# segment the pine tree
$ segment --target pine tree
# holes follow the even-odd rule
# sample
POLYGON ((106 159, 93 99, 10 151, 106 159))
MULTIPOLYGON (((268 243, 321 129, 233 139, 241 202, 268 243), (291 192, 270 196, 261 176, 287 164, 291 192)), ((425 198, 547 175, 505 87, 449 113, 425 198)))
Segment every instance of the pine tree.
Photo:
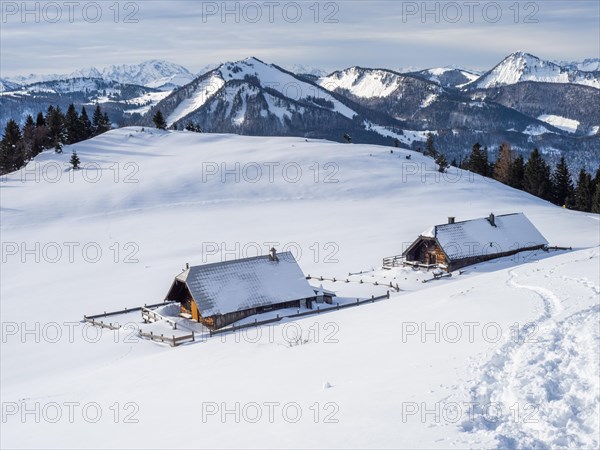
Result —
POLYGON ((448 167, 448 164, 446 159, 443 153, 439 153, 436 158, 435 161, 438 166, 438 171, 442 173, 444 173, 448 167))
POLYGON ((487 149, 482 149, 480 144, 477 142, 473 147, 467 163, 467 167, 470 171, 484 176, 488 175, 489 168, 487 152, 487 149))
POLYGON ((574 190, 570 172, 563 155, 557 164, 552 176, 553 198, 554 203, 560 206, 567 207, 572 198, 574 190))
POLYGON ((542 157, 537 148, 535 148, 531 154, 525 166, 523 184, 524 190, 536 196, 546 200, 552 200, 552 188, 550 176, 550 171, 549 167, 542 157))
POLYGON ((499 155, 495 164, 493 174, 494 178, 504 184, 509 184, 510 175, 511 167, 515 159, 516 155, 509 143, 503 142, 500 146, 499 151, 499 155))
POLYGON ((94 131, 93 126, 87 114, 85 106, 83 106, 81 112, 80 117, 79 117, 82 135, 81 137, 83 141, 89 139, 93 136, 94 131))
POLYGON ((35 123, 32 116, 28 115, 24 126, 22 132, 23 151, 25 162, 30 160, 40 152, 36 152, 36 128, 35 123))
POLYGON ((40 127, 48 125, 46 123, 46 122, 45 118, 42 112, 40 111, 37 116, 36 121, 36 127, 40 127))
POLYGON ((394 147, 399 148, 400 146, 400 142, 396 137, 393 142, 394 143, 394 147))
POLYGON ((73 170, 78 170, 80 165, 80 160, 75 150, 73 150, 70 160, 70 164, 72 165, 73 170))
POLYGON ((96 105, 93 115, 92 121, 93 131, 93 135, 96 136, 104 133, 110 130, 110 121, 106 113, 103 113, 101 109, 99 104, 96 105))
POLYGON ((508 185, 516 189, 523 190, 524 186, 524 174, 525 164, 523 156, 519 154, 515 159, 511 165, 509 172, 508 185))
POLYGON ((596 171, 595 176, 593 180, 594 185, 595 185, 600 182, 600 165, 596 171))
POLYGON ((73 144, 82 140, 83 136, 82 125, 78 114, 73 103, 71 103, 68 108, 67 112, 65 116, 65 128, 67 137, 66 142, 68 144, 73 144))
POLYGON ((56 153, 62 153, 63 144, 67 141, 67 135, 65 125, 65 117, 59 107, 54 108, 51 106, 48 110, 46 120, 48 128, 48 132, 49 146, 55 149, 56 153))
POLYGON ((24 163, 22 135, 18 124, 14 120, 10 119, 6 125, 2 139, 0 142, 0 175, 12 172, 20 168, 24 163))
POLYGON ((450 164, 450 166, 455 167, 459 167, 459 166, 455 158, 454 157, 450 164))
POLYGON ((579 174, 577 186, 575 192, 575 208, 580 211, 590 212, 592 208, 592 198, 594 194, 591 175, 587 173, 584 169, 581 169, 579 174))
POLYGON ((112 127, 112 124, 108 115, 106 112, 104 112, 102 118, 102 123, 105 131, 110 131, 112 127))
POLYGON ((352 137, 347 133, 346 132, 343 136, 344 140, 346 140, 347 143, 351 143, 352 141, 352 137))
POLYGON ((433 134, 431 132, 427 134, 426 146, 425 147, 425 152, 424 154, 433 158, 437 158, 438 154, 438 153, 435 147, 434 138, 433 134))
POLYGON ((160 109, 158 109, 154 115, 152 120, 155 125, 156 128, 160 129, 165 130, 167 126, 167 124, 160 109))
POLYGON ((595 184, 593 197, 592 198, 591 212, 595 213, 600 214, 600 179, 598 179, 595 184))

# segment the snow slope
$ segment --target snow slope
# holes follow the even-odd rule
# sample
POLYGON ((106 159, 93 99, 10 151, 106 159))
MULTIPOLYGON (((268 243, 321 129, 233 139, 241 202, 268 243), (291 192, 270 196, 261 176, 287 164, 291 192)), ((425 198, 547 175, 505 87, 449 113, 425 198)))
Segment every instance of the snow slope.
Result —
POLYGON ((548 114, 544 114, 537 117, 537 119, 547 123, 555 127, 571 133, 576 132, 580 124, 580 122, 576 120, 567 118, 561 116, 548 114))
POLYGON ((5 79, 0 78, 0 92, 11 91, 16 90, 21 88, 21 85, 18 84, 7 80, 5 79))
POLYGON ((442 178, 429 158, 404 150, 294 138, 265 138, 123 128, 65 149, 62 155, 44 151, 22 171, 8 175, 0 185, 1 225, 3 251, 0 313, 3 321, 0 389, 6 410, 0 440, 2 448, 452 448, 529 447, 541 441, 548 447, 596 448, 599 444, 598 375, 599 215, 568 211, 487 179, 452 168, 442 178), (134 337, 130 329, 97 335, 79 322, 84 315, 161 301, 182 266, 252 255, 270 245, 293 252, 305 274, 366 282, 317 282, 347 298, 384 294, 388 282, 398 283, 402 290, 379 302, 171 348, 134 337), (573 246, 574 251, 525 254, 467 268, 464 274, 424 284, 431 274, 408 269, 380 270, 382 257, 400 253, 424 229, 454 215, 460 220, 486 216, 492 211, 498 215, 522 210, 552 245, 573 246), (465 405, 476 399, 503 403, 503 413, 493 425, 477 408, 469 415, 465 405), (65 166, 74 148, 82 160, 82 170, 73 173, 65 166), (522 337, 540 337, 536 342, 522 342, 510 334, 515 322, 522 337), (287 336, 301 331, 307 343, 293 346, 287 336), (455 403, 463 408, 457 420, 445 409, 455 403), (532 404, 536 423, 524 422, 532 404), (516 421, 512 420, 515 405, 520 408, 516 421), (466 323, 475 330, 471 340, 466 323))

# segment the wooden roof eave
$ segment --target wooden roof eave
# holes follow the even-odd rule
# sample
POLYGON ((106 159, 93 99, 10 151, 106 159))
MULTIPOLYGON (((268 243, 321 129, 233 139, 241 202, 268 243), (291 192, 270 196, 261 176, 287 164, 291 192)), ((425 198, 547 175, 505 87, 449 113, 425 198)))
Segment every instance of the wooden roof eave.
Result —
POLYGON ((402 256, 405 256, 417 246, 421 241, 428 240, 430 241, 433 240, 439 245, 439 243, 436 238, 428 236, 419 235, 419 236, 402 254, 402 256))

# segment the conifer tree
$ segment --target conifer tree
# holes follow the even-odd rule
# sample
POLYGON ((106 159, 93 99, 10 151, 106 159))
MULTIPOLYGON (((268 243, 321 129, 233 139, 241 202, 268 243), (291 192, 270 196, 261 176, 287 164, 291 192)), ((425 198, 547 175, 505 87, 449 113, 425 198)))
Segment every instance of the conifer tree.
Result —
POLYGON ((54 148, 57 153, 61 153, 63 145, 67 140, 67 137, 65 125, 65 117, 59 107, 54 108, 53 106, 49 107, 46 119, 48 130, 49 147, 54 148))
POLYGON ((80 165, 80 160, 75 150, 73 150, 70 160, 70 164, 72 165, 73 170, 78 170, 80 165))
POLYGON ((0 174, 6 174, 18 169, 24 164, 24 160, 22 144, 22 135, 18 124, 11 118, 6 125, 2 139, 0 142, 0 174))
POLYGON ((92 137, 94 132, 93 126, 87 114, 85 106, 83 106, 81 112, 79 119, 80 119, 81 128, 82 136, 81 135, 82 140, 86 140, 92 137))
POLYGON ((517 189, 523 190, 524 171, 525 165, 524 159, 522 155, 518 155, 510 166, 508 184, 510 186, 517 189))
POLYGON ((35 123, 32 116, 28 115, 24 126, 22 132, 23 152, 25 162, 30 160, 39 153, 36 148, 36 128, 35 123))
POLYGON ((167 128, 167 124, 160 109, 158 109, 154 115, 152 120, 156 128, 164 130, 167 128))
POLYGON ((92 121, 94 136, 102 134, 110 130, 110 121, 106 113, 103 113, 99 104, 96 105, 93 115, 92 121))
POLYGON ((589 212, 592 208, 593 188, 591 175, 587 173, 584 169, 581 169, 579 174, 577 186, 575 192, 575 208, 580 211, 585 211, 589 212))
POLYGON ((39 127, 46 126, 46 121, 44 116, 42 112, 40 111, 37 116, 36 121, 36 127, 39 127))
POLYGON ((595 184, 594 189, 594 193, 592 199, 591 212, 598 214, 600 214, 600 179, 598 179, 595 184))
POLYGON ((445 157, 443 153, 439 153, 436 158, 435 161, 438 166, 438 171, 442 173, 444 173, 448 167, 447 159, 445 157))
POLYGON ((557 164, 552 176, 553 198, 554 203, 558 205, 567 207, 572 198, 574 189, 570 173, 564 157, 562 155, 560 160, 557 164))
POLYGON ((531 154, 525 166, 523 182, 524 190, 536 196, 546 200, 552 200, 552 190, 549 167, 542 157, 537 148, 535 148, 531 154))
POLYGON ((112 125, 109 117, 107 113, 105 112, 104 111, 102 118, 102 123, 105 130, 106 131, 110 131, 110 130, 112 127, 112 125))
POLYGON ((470 155, 468 159, 467 166, 468 170, 481 175, 486 176, 488 175, 489 167, 488 161, 487 150, 481 148, 481 145, 477 142, 473 147, 470 155))
POLYGON ((505 184, 509 184, 510 172, 511 167, 514 161, 516 156, 514 151, 508 142, 503 142, 500 146, 499 151, 499 155, 495 164, 493 174, 495 179, 505 184))
POLYGON ((66 144, 72 144, 78 142, 83 139, 82 125, 78 114, 73 103, 71 103, 68 108, 65 118, 66 144))
POLYGON ((438 153, 435 147, 434 138, 433 134, 431 132, 427 134, 427 137, 424 155, 434 158, 437 158, 438 154, 438 153))

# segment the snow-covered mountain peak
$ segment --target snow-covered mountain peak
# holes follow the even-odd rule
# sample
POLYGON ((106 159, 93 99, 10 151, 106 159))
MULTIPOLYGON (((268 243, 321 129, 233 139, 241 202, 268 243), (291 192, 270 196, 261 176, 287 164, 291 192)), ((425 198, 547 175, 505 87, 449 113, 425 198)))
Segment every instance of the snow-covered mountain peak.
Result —
POLYGON ((511 54, 491 70, 483 75, 478 79, 468 85, 469 87, 484 88, 490 88, 518 83, 518 82, 529 81, 553 83, 565 83, 580 84, 600 88, 600 76, 596 73, 584 72, 574 69, 563 67, 555 63, 541 59, 527 52, 519 51, 511 54))
POLYGON ((356 66, 354 66, 343 70, 334 72, 331 74, 318 80, 318 84, 330 90, 345 89, 349 91, 355 96, 364 98, 379 97, 385 97, 391 94, 402 82, 402 75, 391 71, 380 69, 368 69, 356 66))
MULTIPOLYGON (((409 79, 411 78, 393 71, 382 69, 373 69, 354 66, 343 70, 334 72, 331 74, 318 80, 318 84, 329 90, 335 91, 340 89, 349 91, 354 96, 361 98, 387 97, 393 93, 409 79)), ((437 87, 432 85, 433 89, 438 89, 437 87)))
POLYGON ((443 87, 460 87, 477 79, 480 75, 467 70, 455 67, 435 67, 433 68, 425 69, 420 71, 408 73, 409 75, 416 76, 438 84, 443 87))

